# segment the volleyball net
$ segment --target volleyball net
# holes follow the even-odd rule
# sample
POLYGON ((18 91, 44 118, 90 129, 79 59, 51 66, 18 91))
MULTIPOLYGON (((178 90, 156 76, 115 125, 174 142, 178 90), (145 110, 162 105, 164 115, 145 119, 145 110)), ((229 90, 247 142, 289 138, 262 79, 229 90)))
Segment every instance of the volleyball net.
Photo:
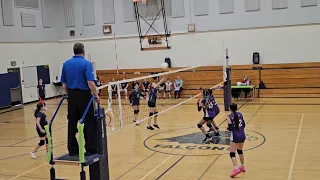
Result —
POLYGON ((196 104, 197 98, 202 97, 202 91, 209 88, 214 90, 213 93, 216 98, 223 98, 224 93, 222 89, 224 80, 223 70, 223 66, 197 66, 193 67, 182 68, 169 70, 170 69, 154 69, 154 72, 135 72, 123 74, 99 74, 100 79, 109 80, 110 82, 100 87, 102 99, 108 99, 108 104, 106 108, 106 113, 110 118, 109 126, 112 128, 111 132, 119 130, 130 125, 135 125, 134 109, 131 104, 130 97, 131 92, 134 88, 134 84, 138 83, 139 87, 138 91, 140 94, 140 101, 138 119, 141 123, 140 126, 144 126, 143 122, 149 118, 149 109, 148 104, 150 85, 154 83, 160 84, 157 88, 157 101, 156 105, 159 117, 164 113, 181 105, 192 104, 196 104), (159 83, 162 79, 163 83, 159 83))

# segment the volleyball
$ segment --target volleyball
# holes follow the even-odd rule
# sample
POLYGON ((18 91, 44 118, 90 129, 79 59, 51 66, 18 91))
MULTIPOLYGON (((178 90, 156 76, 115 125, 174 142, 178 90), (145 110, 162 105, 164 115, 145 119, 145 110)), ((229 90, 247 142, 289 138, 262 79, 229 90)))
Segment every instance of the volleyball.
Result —
POLYGON ((165 63, 161 63, 163 64, 161 65, 163 69, 167 69, 169 65, 167 64, 169 63, 163 62, 165 63))

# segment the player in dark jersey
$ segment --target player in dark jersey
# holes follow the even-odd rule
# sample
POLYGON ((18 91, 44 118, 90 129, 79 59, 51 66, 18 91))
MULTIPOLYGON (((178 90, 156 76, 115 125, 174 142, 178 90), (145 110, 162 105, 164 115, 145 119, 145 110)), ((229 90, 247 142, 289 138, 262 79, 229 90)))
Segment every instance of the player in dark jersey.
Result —
POLYGON ((234 166, 234 169, 230 177, 232 178, 239 174, 239 173, 247 171, 246 170, 244 165, 244 161, 243 148, 246 137, 244 129, 245 129, 245 122, 243 116, 240 112, 237 112, 237 104, 232 103, 230 106, 230 109, 232 113, 228 116, 228 129, 231 133, 230 138, 230 156, 234 166), (236 153, 235 155, 236 150, 239 155, 241 166, 239 167, 237 166, 236 153))
POLYGON ((134 123, 135 121, 138 126, 140 123, 140 121, 138 119, 139 110, 140 100, 140 96, 144 96, 139 88, 139 83, 135 83, 134 86, 134 90, 133 88, 129 97, 130 102, 134 111, 134 123))
POLYGON ((149 92, 150 87, 150 83, 146 80, 148 79, 144 79, 144 82, 142 83, 143 87, 143 92, 145 93, 146 97, 147 100, 149 92))
POLYGON ((40 139, 40 141, 33 151, 29 153, 31 154, 30 155, 34 160, 36 157, 36 153, 39 148, 44 145, 46 145, 46 150, 48 153, 48 145, 47 147, 48 141, 44 127, 44 126, 48 124, 47 121, 46 114, 45 116, 44 112, 46 109, 43 103, 38 103, 37 106, 36 111, 35 109, 34 115, 36 118, 36 130, 40 139))
MULTIPOLYGON (((213 98, 213 100, 214 100, 216 105, 214 109, 216 114, 216 117, 220 112, 220 111, 219 107, 216 102, 214 97, 212 89, 208 89, 208 90, 210 94, 211 98, 213 98)), ((215 129, 219 130, 219 127, 217 126, 215 121, 212 121, 212 125, 213 125, 215 129)), ((213 130, 211 129, 210 128, 208 132, 211 132, 213 130)), ((216 88, 215 86, 214 88, 216 88)))
POLYGON ((149 116, 147 129, 151 130, 155 130, 154 129, 151 125, 151 120, 153 115, 154 117, 154 124, 153 126, 159 129, 161 128, 158 126, 157 119, 158 112, 156 107, 157 93, 157 89, 165 80, 164 76, 158 83, 153 82, 150 87, 149 93, 148 106, 150 111, 149 116))
POLYGON ((203 98, 201 101, 201 106, 200 103, 200 97, 198 100, 197 105, 199 113, 203 108, 204 116, 199 122, 197 125, 197 126, 205 135, 205 139, 202 141, 206 143, 212 140, 212 139, 208 133, 203 126, 206 122, 207 127, 215 132, 214 136, 220 137, 219 136, 221 135, 219 133, 212 124, 213 120, 216 116, 216 112, 215 110, 217 105, 213 97, 211 96, 209 91, 208 90, 204 90, 203 93, 203 98))

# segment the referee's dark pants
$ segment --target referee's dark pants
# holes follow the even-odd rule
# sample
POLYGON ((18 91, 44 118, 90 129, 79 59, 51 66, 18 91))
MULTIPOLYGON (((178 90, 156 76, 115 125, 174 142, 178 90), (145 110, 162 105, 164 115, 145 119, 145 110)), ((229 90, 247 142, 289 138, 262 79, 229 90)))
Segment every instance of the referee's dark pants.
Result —
MULTIPOLYGON (((77 128, 78 121, 80 120, 92 96, 91 92, 89 91, 80 90, 68 89, 68 150, 70 155, 78 155, 79 153, 78 143, 76 138, 77 128)), ((96 130, 96 124, 94 116, 94 111, 93 104, 91 104, 84 121, 84 132, 85 144, 86 154, 94 154, 98 153, 97 137, 96 130)))

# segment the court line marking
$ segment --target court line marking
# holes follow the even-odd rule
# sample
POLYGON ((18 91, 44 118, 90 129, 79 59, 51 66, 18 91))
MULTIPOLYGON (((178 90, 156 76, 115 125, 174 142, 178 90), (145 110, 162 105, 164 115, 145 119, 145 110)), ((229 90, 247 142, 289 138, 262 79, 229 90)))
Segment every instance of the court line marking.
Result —
POLYGON ((302 126, 304 119, 304 114, 302 114, 299 127, 297 136, 295 145, 292 158, 290 167, 288 176, 288 180, 291 180, 293 170, 294 164, 296 157, 297 150, 300 137, 302 126))
POLYGON ((261 110, 264 105, 265 104, 261 105, 258 109, 246 123, 248 125, 251 120, 255 117, 257 113, 261 110))
POLYGON ((184 155, 180 158, 172 165, 165 171, 159 176, 155 179, 157 180, 159 179, 164 175, 178 163, 186 156, 184 155))
POLYGON ((10 179, 8 180, 13 180, 22 176, 37 169, 46 165, 48 164, 46 163, 43 164, 32 169, 21 174, 10 179))
POLYGON ((221 155, 218 155, 216 159, 214 159, 214 160, 205 171, 204 174, 203 172, 201 176, 200 176, 198 180, 202 179, 202 178, 208 171, 212 166, 218 159, 221 155))
POLYGON ((157 153, 158 152, 155 152, 153 153, 143 160, 141 161, 130 169, 121 175, 117 178, 114 180, 116 180, 122 177, 131 171, 138 166, 144 162, 157 153))
POLYGON ((143 180, 144 179, 152 173, 158 168, 166 162, 172 157, 174 156, 172 155, 170 156, 165 160, 153 169, 142 178, 139 180, 143 180))

